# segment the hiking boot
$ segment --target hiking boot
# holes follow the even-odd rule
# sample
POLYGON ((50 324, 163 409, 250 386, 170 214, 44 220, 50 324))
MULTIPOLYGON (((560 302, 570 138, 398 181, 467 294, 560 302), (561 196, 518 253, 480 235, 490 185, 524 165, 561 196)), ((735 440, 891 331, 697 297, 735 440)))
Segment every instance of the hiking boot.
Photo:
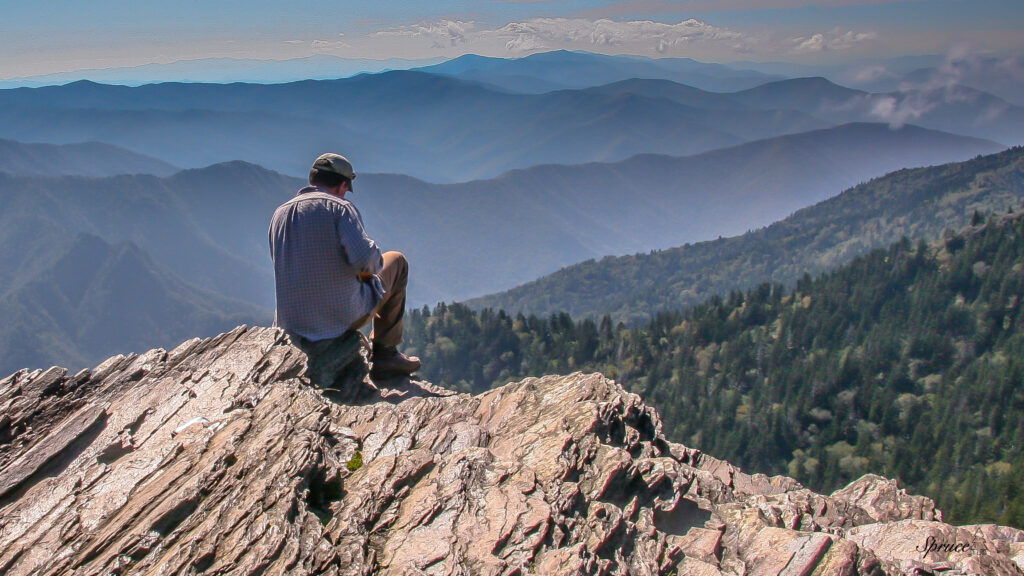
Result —
POLYGON ((407 356, 401 353, 394 347, 386 347, 373 349, 371 375, 394 374, 410 375, 418 370, 421 366, 420 358, 407 356))

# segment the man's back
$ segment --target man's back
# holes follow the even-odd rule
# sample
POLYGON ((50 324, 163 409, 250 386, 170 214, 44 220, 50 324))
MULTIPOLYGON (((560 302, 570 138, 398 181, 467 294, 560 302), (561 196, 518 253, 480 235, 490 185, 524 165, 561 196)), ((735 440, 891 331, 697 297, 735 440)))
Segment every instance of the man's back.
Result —
POLYGON ((274 263, 277 300, 276 325, 313 341, 337 337, 372 312, 380 297, 372 282, 363 282, 358 278, 361 273, 376 273, 381 265, 380 251, 372 240, 366 237, 358 211, 348 201, 311 187, 302 190, 296 197, 281 205, 274 213, 269 230, 271 254, 274 263))

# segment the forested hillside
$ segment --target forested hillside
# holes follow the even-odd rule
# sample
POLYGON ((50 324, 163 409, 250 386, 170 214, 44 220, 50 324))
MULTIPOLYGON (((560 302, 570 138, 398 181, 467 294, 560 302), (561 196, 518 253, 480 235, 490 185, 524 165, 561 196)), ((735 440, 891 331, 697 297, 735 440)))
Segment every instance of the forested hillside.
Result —
POLYGON ((974 211, 1001 212, 1020 206, 1024 195, 1024 147, 1016 147, 1000 153, 978 157, 965 162, 898 171, 854 187, 834 197, 804 209, 768 227, 737 236, 644 254, 588 260, 508 291, 467 302, 473 309, 491 308, 544 315, 565 310, 575 317, 594 317, 610 314, 613 319, 629 322, 648 319, 655 311, 694 305, 715 295, 773 280, 791 286, 805 273, 816 274, 837 266, 871 250, 887 246, 903 237, 934 240, 950 229, 956 230, 967 224, 974 211))
POLYGON ((659 408, 670 437, 760 472, 787 473, 818 490, 832 490, 869 471, 894 476, 913 491, 932 496, 953 522, 996 521, 1024 528, 1024 327, 1020 304, 1024 285, 1024 218, 977 214, 968 228, 933 245, 905 240, 873 252, 815 280, 806 275, 791 292, 777 283, 713 298, 689 310, 660 313, 643 327, 631 328, 610 319, 574 321, 566 312, 542 318, 449 305, 415 312, 408 321, 407 340, 413 352, 423 355, 425 378, 464 390, 481 390, 524 375, 599 369, 659 408))

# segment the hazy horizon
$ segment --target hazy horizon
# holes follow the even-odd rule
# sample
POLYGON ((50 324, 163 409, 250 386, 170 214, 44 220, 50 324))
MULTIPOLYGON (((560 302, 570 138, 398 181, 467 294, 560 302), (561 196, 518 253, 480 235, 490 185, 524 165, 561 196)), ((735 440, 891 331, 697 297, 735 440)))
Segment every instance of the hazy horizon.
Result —
POLYGON ((1021 75, 1020 55, 1024 53, 1024 4, 1014 0, 959 1, 937 0, 772 0, 766 3, 747 0, 665 2, 645 0, 607 1, 601 0, 470 2, 447 0, 429 5, 393 0, 366 6, 352 2, 330 3, 320 0, 250 4, 184 2, 171 4, 146 1, 124 4, 107 0, 84 6, 64 1, 57 5, 25 3, 5 7, 4 33, 0 38, 0 81, 78 72, 157 65, 183 65, 218 60, 290 61, 320 55, 365 60, 366 71, 376 71, 371 61, 408 60, 440 61, 468 54, 512 58, 559 49, 656 57, 684 57, 706 62, 777 62, 816 66, 839 66, 927 55, 962 60, 982 56, 1007 61, 1006 73, 1021 75))

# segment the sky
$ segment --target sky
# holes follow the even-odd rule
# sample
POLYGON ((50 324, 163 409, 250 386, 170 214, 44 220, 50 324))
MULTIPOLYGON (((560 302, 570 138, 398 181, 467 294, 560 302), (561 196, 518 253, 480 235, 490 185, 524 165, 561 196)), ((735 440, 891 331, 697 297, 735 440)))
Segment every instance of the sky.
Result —
POLYGON ((145 0, 0 0, 0 80, 80 70, 111 68, 209 58, 284 60, 322 54, 351 58, 449 58, 469 53, 512 58, 542 51, 565 49, 656 57, 688 57, 707 62, 757 61, 819 64, 964 51, 1004 56, 1020 56, 1024 51, 1024 0, 479 0, 435 0, 431 2, 322 0, 178 0, 173 2, 145 0))

